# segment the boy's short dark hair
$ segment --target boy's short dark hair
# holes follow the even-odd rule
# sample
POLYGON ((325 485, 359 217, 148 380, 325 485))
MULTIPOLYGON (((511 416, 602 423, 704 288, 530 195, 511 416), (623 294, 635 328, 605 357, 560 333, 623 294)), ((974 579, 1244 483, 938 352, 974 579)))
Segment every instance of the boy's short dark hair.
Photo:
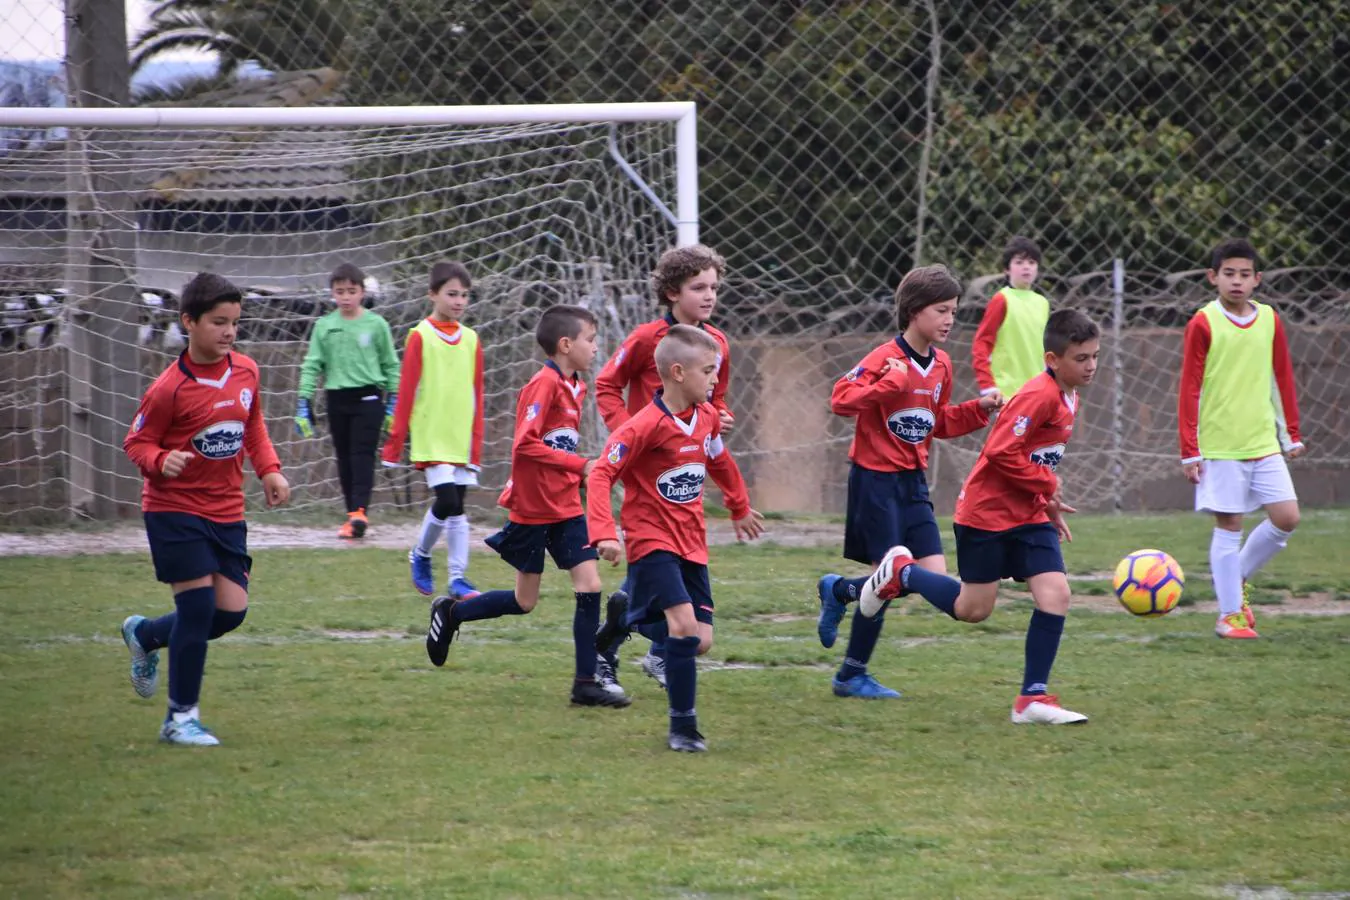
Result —
POLYGON ((536 341, 549 357, 558 352, 558 344, 563 337, 575 340, 581 333, 585 324, 597 325, 597 319, 589 310, 582 307, 569 305, 556 305, 544 311, 536 328, 536 341))
POLYGON ((353 264, 344 262, 336 267, 330 276, 329 282, 330 288, 339 281, 348 282, 364 288, 366 275, 360 268, 353 264))
POLYGON ((1096 322, 1078 309, 1061 309, 1050 313, 1044 333, 1043 342, 1043 350, 1062 357, 1072 345, 1084 343, 1100 337, 1100 330, 1096 322))
POLYGON ((450 280, 457 280, 466 290, 471 289, 472 285, 470 274, 466 266, 460 262, 437 262, 431 267, 429 282, 429 293, 435 293, 450 280))
POLYGON ((179 312, 193 322, 197 321, 220 303, 242 303, 242 291, 230 281, 216 273, 202 272, 196 275, 183 287, 180 297, 179 312))
POLYGON ((651 276, 651 285, 659 305, 670 305, 669 294, 678 292, 689 279, 710 268, 715 269, 719 278, 724 274, 726 266, 724 258, 709 247, 699 244, 669 249, 662 254, 651 276))
POLYGON ((945 301, 959 298, 961 291, 960 281, 943 265, 938 264, 911 269, 902 279, 895 293, 897 331, 904 331, 915 314, 927 307, 945 301))
POLYGON ((1209 268, 1216 271, 1220 269, 1224 260, 1236 258, 1250 260, 1256 270, 1260 270, 1260 261, 1259 256, 1253 245, 1248 240, 1241 238, 1231 238, 1221 242, 1211 251, 1209 268))
POLYGON ((1018 256, 1026 256, 1039 264, 1042 257, 1041 250, 1034 240, 1024 236, 1014 236, 1004 248, 1002 256, 1002 268, 1006 271, 1013 259, 1018 256))

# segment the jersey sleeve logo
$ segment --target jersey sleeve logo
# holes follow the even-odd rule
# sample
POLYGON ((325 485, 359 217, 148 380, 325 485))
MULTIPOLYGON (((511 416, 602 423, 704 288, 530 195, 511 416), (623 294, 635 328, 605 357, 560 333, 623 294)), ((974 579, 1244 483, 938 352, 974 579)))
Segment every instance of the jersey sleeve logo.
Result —
POLYGON ((576 452, 579 445, 579 432, 575 429, 563 427, 552 430, 543 435, 542 440, 548 446, 554 449, 572 453, 576 452))
POLYGON ((860 364, 846 374, 846 380, 852 382, 857 380, 863 374, 865 370, 864 366, 860 364))
POLYGON ((624 457, 628 451, 627 446, 621 442, 616 442, 608 448, 606 455, 607 461, 612 465, 617 465, 624 457))
POLYGON ((890 414, 887 419, 888 430, 897 438, 911 444, 919 444, 925 441, 935 426, 935 417, 930 409, 918 407, 901 410, 890 414))
POLYGON ((1060 443, 1036 449, 1030 453, 1030 462, 1046 467, 1052 471, 1056 470, 1063 457, 1066 444, 1060 443))
POLYGON ((132 424, 132 432, 135 433, 139 432, 144 427, 145 421, 145 413, 138 413, 135 417, 132 424))
POLYGON ((253 392, 248 388, 242 388, 239 394, 239 402, 245 412, 251 411, 251 406, 253 399, 253 392))
POLYGON ((706 474, 706 466, 702 463, 687 463, 661 473, 657 478, 656 487, 659 494, 668 501, 679 504, 688 504, 698 501, 701 497, 702 489, 706 474))
POLYGON ((1012 431, 1015 436, 1021 437, 1026 433, 1030 424, 1030 420, 1028 416, 1016 416, 1012 426, 1012 431))
POLYGON ((626 347, 621 347, 612 360, 612 366, 616 368, 621 365, 626 355, 626 347))
POLYGON ((235 420, 227 420, 208 425, 191 438, 192 447, 203 457, 214 460, 224 460, 236 456, 242 448, 245 429, 245 423, 235 420))
POLYGON ((943 387, 943 383, 939 380, 933 389, 932 394, 932 398, 935 406, 939 403, 943 387))
POLYGON ((526 411, 526 421, 533 421, 538 415, 540 411, 540 405, 536 402, 528 404, 526 411))

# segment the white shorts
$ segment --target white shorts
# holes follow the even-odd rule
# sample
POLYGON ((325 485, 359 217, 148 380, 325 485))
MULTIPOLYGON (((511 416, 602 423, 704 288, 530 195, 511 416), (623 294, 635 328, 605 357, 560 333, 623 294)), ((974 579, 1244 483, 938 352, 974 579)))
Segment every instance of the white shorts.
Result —
POLYGON ((477 470, 465 467, 448 464, 435 464, 427 467, 424 471, 428 487, 433 489, 442 484, 452 484, 473 487, 478 486, 478 477, 477 470))
POLYGON ((1285 458, 1280 453, 1255 460, 1203 460, 1201 480, 1196 489, 1195 510, 1231 514, 1249 513, 1273 503, 1296 500, 1295 491, 1285 458))

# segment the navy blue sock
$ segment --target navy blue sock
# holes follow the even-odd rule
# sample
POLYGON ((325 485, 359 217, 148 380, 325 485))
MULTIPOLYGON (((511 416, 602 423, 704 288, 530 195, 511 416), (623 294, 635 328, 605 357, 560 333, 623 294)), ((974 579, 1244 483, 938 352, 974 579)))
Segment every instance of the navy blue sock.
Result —
POLYGON ((670 726, 672 731, 689 734, 697 730, 695 707, 697 676, 696 661, 699 639, 696 635, 680 638, 667 638, 666 643, 666 680, 670 711, 670 726))
POLYGON ((1025 663, 1022 695, 1047 694, 1047 685, 1065 624, 1065 616, 1048 613, 1034 608, 1029 622, 1025 646, 1025 663))
POLYGON ((148 652, 168 646, 170 636, 177 613, 169 613, 155 619, 147 619, 139 624, 135 630, 135 636, 144 651, 148 652))
POLYGON ((667 659, 667 641, 669 633, 668 623, 664 620, 654 623, 639 625, 637 630, 651 642, 651 653, 663 659, 667 659))
POLYGON ((907 567, 902 574, 902 584, 906 593, 917 593, 940 611, 955 619, 955 604, 962 588, 959 581, 948 576, 926 570, 916 564, 907 567))
POLYGON ((185 712, 197 706, 203 677, 208 638, 215 609, 215 591, 212 585, 183 591, 175 595, 176 614, 169 639, 169 672, 168 676, 169 712, 185 712))
POLYGON ((594 680, 596 672, 596 635, 600 622, 600 592, 575 592, 576 603, 572 625, 575 654, 575 677, 579 680, 594 680))
POLYGON ((453 607, 453 617, 458 621, 462 622, 496 618, 508 615, 523 615, 526 611, 519 606, 514 591, 496 590, 481 593, 474 597, 456 602, 453 607))
POLYGON ((871 575, 855 578, 841 578, 835 581, 832 587, 833 598, 842 603, 846 604, 857 600, 864 585, 871 575))
POLYGON ((838 680, 844 681, 866 672, 868 663, 878 641, 883 626, 885 615, 884 611, 870 619, 854 610, 849 639, 844 660, 837 674, 838 680))
POLYGON ((243 622, 247 614, 247 608, 239 611, 228 611, 217 608, 214 612, 208 639, 214 640, 238 628, 243 622))

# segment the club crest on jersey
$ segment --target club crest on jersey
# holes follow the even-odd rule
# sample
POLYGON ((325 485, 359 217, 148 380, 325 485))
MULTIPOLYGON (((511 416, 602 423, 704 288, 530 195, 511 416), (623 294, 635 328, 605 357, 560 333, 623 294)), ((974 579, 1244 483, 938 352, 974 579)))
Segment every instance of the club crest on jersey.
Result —
POLYGON ((1029 416, 1017 416, 1014 420, 1012 428, 1013 434, 1019 437, 1023 436, 1027 431, 1030 424, 1029 416))
POLYGON ((575 453, 579 445, 579 432, 575 429, 563 427, 552 430, 543 435, 542 440, 548 446, 554 449, 571 453, 575 453))
POLYGON ((617 465, 627 453, 628 449, 622 442, 616 442, 608 448, 606 455, 607 461, 612 465, 617 465))
POLYGON ((527 406, 526 413, 526 417, 527 421, 532 421, 537 417, 540 411, 540 407, 538 403, 531 403, 527 406))
POLYGON ((253 392, 248 388, 242 388, 239 394, 239 402, 245 411, 246 412, 250 411, 253 398, 253 392))
POLYGON ((614 357, 612 363, 613 366, 617 367, 622 363, 626 355, 626 347, 621 347, 614 357))
POLYGON ((132 429, 133 433, 138 432, 144 427, 145 421, 145 413, 138 413, 135 417, 132 424, 132 429))
POLYGON ((687 504, 700 500, 707 469, 703 463, 687 463, 664 472, 657 478, 656 485, 658 491, 665 500, 680 504, 687 504))
POLYGON ((939 381, 933 389, 932 396, 934 405, 936 405, 940 402, 940 398, 943 387, 943 383, 939 381))
POLYGON ((192 446, 200 455, 209 459, 220 460, 231 458, 237 455, 242 448, 245 429, 245 423, 235 420, 228 420, 211 424, 197 433, 191 440, 192 446))
POLYGON ((920 444, 926 439, 935 426, 935 417, 930 409, 919 407, 896 411, 887 417, 887 429, 900 440, 913 444, 920 444))
POLYGON ((864 373, 864 366, 859 365, 847 373, 846 380, 851 381, 855 381, 864 373))
POLYGON ((1030 455, 1030 460, 1034 463, 1049 468, 1053 473, 1063 457, 1065 448, 1064 443, 1059 443, 1034 450, 1030 455))

